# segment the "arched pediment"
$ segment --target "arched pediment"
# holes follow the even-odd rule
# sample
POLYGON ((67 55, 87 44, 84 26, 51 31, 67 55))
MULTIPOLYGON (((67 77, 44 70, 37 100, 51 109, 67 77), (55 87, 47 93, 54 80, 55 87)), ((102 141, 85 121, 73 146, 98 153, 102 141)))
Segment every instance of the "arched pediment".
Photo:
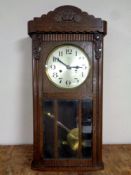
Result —
POLYGON ((44 13, 41 17, 34 18, 31 22, 30 20, 28 23, 28 31, 29 35, 32 35, 34 33, 88 33, 99 32, 105 34, 106 34, 106 22, 99 18, 95 18, 93 15, 89 15, 88 13, 81 11, 82 10, 76 7, 67 5, 68 6, 61 6, 57 8, 53 11, 51 11, 45 15, 44 13))

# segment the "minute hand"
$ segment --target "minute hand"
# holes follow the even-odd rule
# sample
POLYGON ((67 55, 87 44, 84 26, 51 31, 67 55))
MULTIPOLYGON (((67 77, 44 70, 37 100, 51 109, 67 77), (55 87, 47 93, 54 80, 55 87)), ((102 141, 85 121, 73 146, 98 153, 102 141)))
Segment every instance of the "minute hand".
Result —
POLYGON ((58 60, 56 61, 58 61, 62 64, 68 69, 72 68, 71 67, 60 60, 59 58, 55 57, 54 58, 58 60))

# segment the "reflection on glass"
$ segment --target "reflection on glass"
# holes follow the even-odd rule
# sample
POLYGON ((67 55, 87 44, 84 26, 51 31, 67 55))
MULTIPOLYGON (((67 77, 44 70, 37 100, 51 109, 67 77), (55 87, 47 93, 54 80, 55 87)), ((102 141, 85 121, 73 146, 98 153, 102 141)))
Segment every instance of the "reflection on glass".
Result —
POLYGON ((47 158, 53 158, 54 156, 54 138, 53 140, 54 136, 54 119, 49 116, 51 115, 48 115, 53 113, 53 101, 46 100, 48 101, 45 101, 43 105, 44 113, 43 121, 44 125, 43 127, 44 129, 44 157, 47 158))
POLYGON ((73 147, 75 143, 72 143, 76 141, 75 133, 71 130, 77 127, 77 113, 76 115, 77 110, 76 107, 77 101, 66 101, 62 100, 58 102, 59 110, 58 116, 58 120, 65 125, 68 129, 65 129, 61 127, 58 128, 58 132, 59 152, 59 157, 62 158, 76 157, 76 152, 73 148, 73 147))
POLYGON ((58 114, 56 123, 55 123, 54 106, 54 101, 52 100, 48 100, 44 101, 43 105, 44 113, 43 121, 44 127, 43 125, 44 131, 44 143, 43 147, 44 151, 44 157, 47 158, 55 158, 55 153, 54 153, 56 149, 58 150, 58 154, 57 158, 91 158, 92 154, 92 104, 92 100, 86 99, 87 100, 82 100, 81 107, 81 113, 82 111, 81 119, 82 123, 81 124, 81 146, 81 156, 82 157, 78 156, 79 144, 80 139, 79 136, 79 130, 78 117, 80 117, 78 111, 78 100, 58 100, 57 103, 58 109, 57 114, 58 114), (57 138, 57 144, 55 143, 54 138, 57 138), (55 130, 55 124, 57 125, 57 130, 55 130), (56 133, 57 137, 54 137, 56 133))
POLYGON ((82 156, 85 158, 89 158, 91 157, 92 149, 92 114, 93 116, 92 111, 92 101, 88 99, 89 100, 84 100, 82 103, 82 156))

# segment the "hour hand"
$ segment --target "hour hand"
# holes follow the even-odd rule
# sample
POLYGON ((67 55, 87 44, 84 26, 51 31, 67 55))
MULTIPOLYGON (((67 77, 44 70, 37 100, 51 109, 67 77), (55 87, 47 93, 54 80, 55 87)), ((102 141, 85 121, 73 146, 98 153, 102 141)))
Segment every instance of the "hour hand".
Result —
POLYGON ((77 69, 82 68, 84 67, 76 66, 70 66, 70 68, 76 68, 77 69))

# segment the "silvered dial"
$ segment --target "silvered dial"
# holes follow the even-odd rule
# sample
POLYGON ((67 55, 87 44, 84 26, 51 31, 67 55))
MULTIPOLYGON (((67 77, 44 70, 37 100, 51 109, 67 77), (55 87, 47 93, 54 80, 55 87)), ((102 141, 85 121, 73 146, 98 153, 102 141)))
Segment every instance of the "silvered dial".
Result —
POLYGON ((90 66, 88 58, 84 51, 78 47, 73 45, 62 45, 58 47, 57 47, 50 53, 48 57, 45 65, 46 71, 47 77, 48 75, 49 80, 53 82, 53 84, 60 88, 64 88, 68 89, 77 87, 81 85, 86 79, 89 73, 90 66))

